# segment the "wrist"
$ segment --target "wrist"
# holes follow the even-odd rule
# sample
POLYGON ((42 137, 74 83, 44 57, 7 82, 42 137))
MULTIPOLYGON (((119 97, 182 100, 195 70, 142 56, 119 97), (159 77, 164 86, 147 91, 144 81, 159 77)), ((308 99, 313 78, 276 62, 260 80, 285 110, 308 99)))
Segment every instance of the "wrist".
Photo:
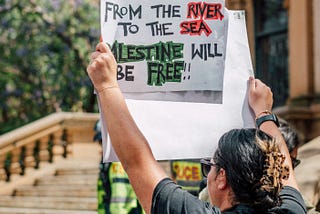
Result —
POLYGON ((265 115, 269 115, 273 113, 271 111, 266 109, 267 110, 259 111, 256 113, 255 114, 256 117, 254 118, 257 119, 260 117, 261 117, 265 115))
POLYGON ((260 128, 261 125, 266 122, 269 121, 273 122, 278 128, 280 126, 277 116, 270 111, 269 110, 265 110, 263 111, 258 114, 257 115, 255 120, 257 128, 260 128))

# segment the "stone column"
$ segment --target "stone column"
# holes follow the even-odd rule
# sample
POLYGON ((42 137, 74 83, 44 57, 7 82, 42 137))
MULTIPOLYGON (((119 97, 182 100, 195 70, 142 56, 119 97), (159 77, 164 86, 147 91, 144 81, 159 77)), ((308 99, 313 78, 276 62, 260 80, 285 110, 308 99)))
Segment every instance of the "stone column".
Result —
POLYGON ((313 23, 312 14, 312 1, 303 1, 289 0, 289 34, 288 32, 289 39, 289 84, 290 98, 291 104, 295 105, 297 102, 297 105, 308 105, 309 99, 313 94, 314 92, 313 71, 313 40, 312 27, 313 29, 312 21, 313 23))
POLYGON ((315 97, 312 107, 313 113, 314 121, 313 125, 314 127, 313 129, 316 136, 320 136, 320 19, 319 21, 320 13, 320 1, 318 0, 313 0, 313 35, 314 41, 313 39, 314 45, 314 75, 315 97))
POLYGON ((320 1, 318 0, 313 0, 313 26, 314 32, 313 30, 314 38, 313 36, 314 40, 313 39, 314 45, 314 78, 315 92, 318 94, 320 94, 320 23, 319 19, 320 15, 320 1))
POLYGON ((302 130, 306 141, 310 140, 318 136, 320 132, 320 104, 319 97, 320 89, 319 50, 320 46, 319 39, 320 34, 318 17, 319 17, 320 2, 318 0, 308 1, 301 1, 289 0, 289 69, 290 91, 289 110, 286 117, 297 126, 298 129, 302 130))

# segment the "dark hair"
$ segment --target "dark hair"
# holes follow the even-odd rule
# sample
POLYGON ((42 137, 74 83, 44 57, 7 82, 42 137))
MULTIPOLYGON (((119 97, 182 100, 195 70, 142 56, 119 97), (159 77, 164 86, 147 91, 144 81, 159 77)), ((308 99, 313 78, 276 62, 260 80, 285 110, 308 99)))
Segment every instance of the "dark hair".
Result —
POLYGON ((300 144, 300 140, 297 131, 291 126, 290 126, 288 122, 283 119, 279 118, 279 125, 280 123, 279 129, 287 145, 290 154, 296 147, 298 147, 300 144))
POLYGON ((227 181, 234 193, 234 204, 239 203, 248 204, 257 210, 261 210, 262 213, 270 208, 280 205, 280 199, 277 192, 273 191, 267 191, 262 188, 262 183, 261 181, 265 171, 264 171, 267 155, 265 151, 261 148, 257 142, 257 138, 268 142, 273 139, 262 131, 255 129, 235 129, 226 133, 220 138, 217 149, 213 158, 218 167, 215 168, 218 172, 222 167, 226 172, 227 181))

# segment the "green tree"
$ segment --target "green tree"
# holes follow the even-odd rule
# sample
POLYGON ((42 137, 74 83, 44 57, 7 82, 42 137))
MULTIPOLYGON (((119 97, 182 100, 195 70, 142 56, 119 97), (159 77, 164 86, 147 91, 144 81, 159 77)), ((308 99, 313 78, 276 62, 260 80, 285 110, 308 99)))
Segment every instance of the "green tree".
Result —
POLYGON ((0 134, 56 111, 84 111, 91 112, 96 111, 95 98, 91 84, 85 72, 89 54, 93 49, 99 38, 99 8, 98 1, 82 0, 65 1, 61 0, 31 0, 27 1, 13 0, 0 0, 0 101, 0 134))

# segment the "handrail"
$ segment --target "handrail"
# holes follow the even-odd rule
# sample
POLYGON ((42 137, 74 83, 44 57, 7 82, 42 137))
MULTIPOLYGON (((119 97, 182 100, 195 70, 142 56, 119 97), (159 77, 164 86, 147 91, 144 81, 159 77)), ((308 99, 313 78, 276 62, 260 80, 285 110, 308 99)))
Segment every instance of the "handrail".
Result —
POLYGON ((0 136, 0 180, 10 181, 10 176, 13 174, 17 174, 24 175, 25 168, 28 167, 38 168, 41 161, 45 161, 52 162, 54 156, 58 156, 61 155, 66 158, 68 154, 72 152, 70 149, 70 145, 75 142, 91 142, 94 134, 93 129, 95 123, 98 119, 100 115, 93 113, 82 113, 58 112, 45 117, 0 136), (62 149, 58 150, 57 147, 63 148, 62 149))

